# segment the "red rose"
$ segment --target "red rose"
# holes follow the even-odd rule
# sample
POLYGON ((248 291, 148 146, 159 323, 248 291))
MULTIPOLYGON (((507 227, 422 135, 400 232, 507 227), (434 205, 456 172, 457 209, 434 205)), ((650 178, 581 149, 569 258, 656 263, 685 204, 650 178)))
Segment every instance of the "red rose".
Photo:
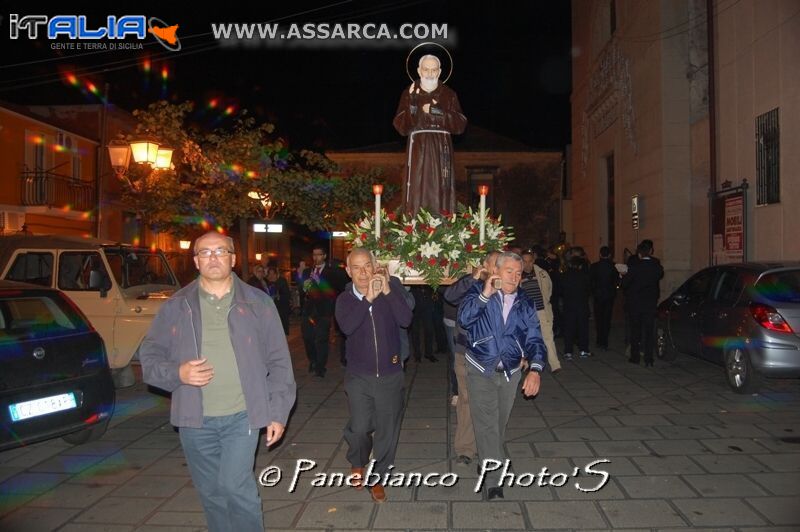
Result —
POLYGON ((459 268, 459 264, 456 262, 455 261, 452 265, 453 270, 458 270, 459 268))
POLYGON ((437 260, 435 257, 431 257, 428 262, 429 266, 434 266, 437 264, 437 260))
POLYGON ((428 226, 426 229, 426 230, 429 236, 435 232, 435 228, 428 226))
POLYGON ((413 268, 414 264, 412 261, 407 261, 406 266, 409 268, 413 268))
POLYGON ((361 240, 364 241, 367 239, 367 235, 366 233, 362 233, 360 237, 361 240))
POLYGON ((479 233, 479 231, 478 229, 473 227, 473 228, 470 229, 471 234, 475 235, 479 233))
POLYGON ((464 220, 465 219, 469 219, 470 218, 470 214, 465 212, 463 215, 464 220))
POLYGON ((404 231, 408 234, 412 234, 413 230, 413 227, 410 225, 408 225, 404 227, 404 231))
POLYGON ((396 214, 392 212, 393 213, 388 213, 387 218, 391 221, 395 221, 396 217, 396 214))
POLYGON ((445 258, 444 258, 440 260, 440 265, 443 266, 443 267, 448 265, 448 260, 445 258))
POLYGON ((473 249, 473 245, 469 243, 467 243, 465 248, 467 252, 471 252, 473 249))
POLYGON ((440 212, 443 217, 446 217, 450 216, 451 213, 447 210, 446 209, 442 209, 440 212))

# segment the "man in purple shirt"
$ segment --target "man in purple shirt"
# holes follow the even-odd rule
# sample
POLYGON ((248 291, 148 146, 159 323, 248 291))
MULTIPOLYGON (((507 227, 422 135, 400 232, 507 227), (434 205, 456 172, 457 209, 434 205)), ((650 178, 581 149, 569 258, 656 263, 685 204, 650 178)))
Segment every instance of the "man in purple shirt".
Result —
POLYGON ((344 384, 351 415, 343 434, 349 446, 347 457, 352 466, 352 476, 360 480, 355 484, 356 489, 362 489, 365 482, 370 489, 373 500, 379 503, 386 501, 384 486, 378 483, 371 483, 369 474, 365 480, 364 474, 372 452, 374 459, 370 472, 383 476, 394 462, 402 417, 404 377, 400 347, 400 327, 406 327, 411 323, 412 312, 399 290, 391 288, 388 273, 376 271, 375 259, 367 249, 354 248, 347 258, 347 273, 352 279, 352 289, 343 291, 336 300, 335 316, 341 330, 346 337, 347 366, 344 384))

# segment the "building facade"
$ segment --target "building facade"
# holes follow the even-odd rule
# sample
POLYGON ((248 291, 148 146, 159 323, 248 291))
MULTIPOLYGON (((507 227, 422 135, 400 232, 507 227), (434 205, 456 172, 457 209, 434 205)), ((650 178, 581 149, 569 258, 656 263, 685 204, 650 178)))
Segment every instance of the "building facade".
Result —
POLYGON ((610 244, 618 261, 642 239, 652 239, 667 271, 662 289, 674 289, 691 273, 715 261, 789 259, 800 259, 800 245, 791 233, 787 218, 800 199, 798 136, 793 134, 800 125, 800 66, 792 53, 800 48, 800 3, 791 0, 719 2, 702 0, 573 0, 573 41, 572 154, 570 163, 571 217, 565 225, 570 240, 596 256, 598 246, 610 244), (710 208, 709 193, 720 194, 743 183, 748 181, 738 219, 725 209, 710 208))
MULTIPOLYGON (((524 247, 539 243, 547 245, 557 243, 561 216, 560 196, 564 160, 563 153, 559 151, 533 149, 521 143, 470 124, 463 135, 454 137, 454 165, 456 197, 458 203, 477 208, 479 200, 478 186, 488 185, 487 207, 493 215, 501 215, 504 225, 513 226, 517 244, 524 247)), ((389 212, 400 206, 400 190, 407 171, 407 156, 404 139, 397 142, 343 151, 330 151, 325 154, 345 170, 366 171, 379 168, 388 182, 397 186, 398 194, 384 205, 389 212)))
POLYGON ((0 107, 0 189, 0 233, 14 233, 22 231, 33 233, 55 233, 94 237, 95 231, 94 209, 96 205, 97 191, 96 171, 98 144, 95 140, 31 116, 20 109, 5 105, 0 107))

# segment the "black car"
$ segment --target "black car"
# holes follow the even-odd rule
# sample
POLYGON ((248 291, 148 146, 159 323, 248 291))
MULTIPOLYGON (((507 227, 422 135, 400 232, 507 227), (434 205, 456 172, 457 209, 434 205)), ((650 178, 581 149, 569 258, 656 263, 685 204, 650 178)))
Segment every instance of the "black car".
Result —
POLYGON ((757 391, 760 377, 800 377, 800 262, 784 262, 780 263, 746 263, 715 266, 700 270, 658 306, 657 340, 658 356, 669 359, 678 351, 703 358, 724 365, 726 378, 731 389, 739 394, 757 391))
POLYGON ((0 450, 21 446, 37 441, 62 436, 68 443, 79 444, 99 437, 105 432, 114 409, 115 391, 102 339, 74 303, 59 291, 32 285, 0 280, 0 450))

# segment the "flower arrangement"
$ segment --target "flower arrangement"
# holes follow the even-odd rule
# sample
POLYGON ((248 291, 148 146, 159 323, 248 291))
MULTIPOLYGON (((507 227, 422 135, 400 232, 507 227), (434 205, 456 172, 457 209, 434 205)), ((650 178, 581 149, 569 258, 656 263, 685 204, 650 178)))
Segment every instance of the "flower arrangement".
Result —
POLYGON ((437 216, 422 208, 416 216, 399 215, 381 210, 381 237, 376 239, 374 215, 367 214, 355 224, 346 224, 353 247, 363 247, 371 250, 379 261, 398 260, 399 264, 396 272, 390 272, 402 277, 419 275, 430 285, 436 288, 443 280, 456 278, 469 271, 472 267, 480 264, 487 252, 504 248, 513 238, 510 228, 503 227, 500 218, 485 217, 485 243, 480 243, 479 233, 480 225, 480 214, 470 209, 461 208, 453 213, 444 211, 437 216))

